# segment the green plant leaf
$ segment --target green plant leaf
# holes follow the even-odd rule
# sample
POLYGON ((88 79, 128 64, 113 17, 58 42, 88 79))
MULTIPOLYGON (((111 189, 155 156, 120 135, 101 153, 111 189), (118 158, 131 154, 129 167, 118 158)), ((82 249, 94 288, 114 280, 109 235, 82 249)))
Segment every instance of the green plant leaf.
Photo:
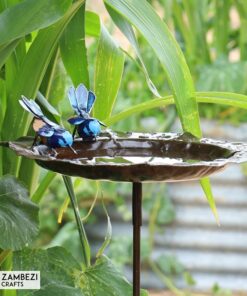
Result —
POLYGON ((168 81, 173 93, 179 117, 184 131, 189 132, 197 137, 201 137, 201 134, 197 104, 194 91, 194 86, 190 72, 182 52, 172 35, 165 24, 159 17, 148 2, 144 0, 105 0, 105 2, 137 28, 153 49, 156 55, 160 61, 166 73, 168 81))
POLYGON ((97 98, 94 107, 93 113, 95 117, 101 120, 104 120, 110 116, 113 108, 120 84, 123 71, 124 63, 124 55, 123 53, 113 40, 108 32, 105 27, 101 24, 101 35, 99 41, 97 54, 96 59, 95 71, 94 76, 94 90, 97 98))
MULTIPOLYGON (((56 47, 60 37, 63 31, 74 15, 84 2, 85 1, 81 0, 73 4, 61 20, 54 25, 40 31, 31 46, 23 61, 22 66, 16 75, 18 78, 14 83, 10 89, 7 112, 6 112, 3 125, 3 131, 2 135, 3 139, 15 139, 23 135, 27 132, 30 121, 29 122, 27 112, 24 112, 19 104, 18 100, 22 94, 30 98, 35 98, 53 53, 56 47), (9 129, 10 124, 12 128, 9 129)), ((5 161, 6 165, 6 171, 16 176, 17 174, 19 166, 19 162, 13 155, 6 151, 3 156, 9 161, 5 161)))
POLYGON ((38 207, 34 203, 30 201, 27 190, 20 184, 18 180, 11 176, 5 176, 0 179, 0 232, 5 234, 0 237, 0 248, 7 249, 18 250, 27 245, 31 243, 38 233, 38 207))
POLYGON ((25 0, 20 3, 10 7, 3 11, 0 15, 0 45, 5 44, 11 42, 15 39, 22 37, 31 32, 40 29, 44 28, 54 23, 60 19, 65 13, 68 9, 71 4, 72 0, 35 0, 37 1, 29 0, 25 0))
POLYGON ((97 253, 96 258, 100 258, 103 254, 108 245, 110 244, 112 236, 112 227, 110 217, 108 214, 106 207, 104 203, 103 196, 102 197, 102 204, 105 214, 107 218, 107 229, 104 242, 103 243, 99 249, 97 253))
MULTIPOLYGON (((227 105, 245 109, 247 109, 247 96, 245 95, 233 93, 223 92, 196 92, 196 99, 198 103, 207 103, 214 104, 227 105)), ((155 108, 164 107, 171 104, 174 104, 173 96, 167 96, 160 99, 155 99, 136 105, 116 114, 112 115, 109 119, 105 120, 105 123, 110 126, 135 114, 139 113, 155 108)))
POLYGON ((214 199, 212 191, 210 184, 209 178, 204 178, 200 180, 200 182, 201 186, 206 196, 211 209, 215 217, 217 224, 220 225, 219 217, 218 214, 214 199))
POLYGON ((65 67, 69 75, 70 76, 75 87, 81 83, 85 84, 89 89, 89 78, 87 56, 87 51, 85 41, 85 5, 83 5, 77 12, 69 24, 64 31, 61 39, 60 46, 61 54, 63 61, 65 67))
MULTIPOLYGON (((0 97, 1 101, 0 108, 0 126, 1 126, 3 121, 6 110, 6 91, 5 82, 4 80, 0 78, 0 97)), ((0 140, 1 138, 1 130, 0 132, 0 140)))
POLYGON ((126 37, 132 46, 136 54, 138 63, 144 74, 146 79, 147 84, 152 93, 157 97, 161 97, 159 93, 151 79, 150 79, 148 71, 142 58, 138 43, 136 39, 134 31, 131 25, 126 21, 124 17, 114 11, 110 6, 106 5, 106 7, 111 17, 115 23, 122 32, 126 37))
POLYGON ((42 94, 43 93, 38 92, 37 95, 37 100, 41 106, 42 106, 51 114, 58 118, 58 123, 60 118, 61 117, 57 110, 54 108, 42 94))
POLYGON ((9 56, 14 50, 20 41, 20 39, 17 39, 9 43, 4 46, 0 47, 0 70, 4 64, 6 60, 9 56))
POLYGON ((49 170, 41 181, 38 187, 31 198, 34 203, 38 204, 42 198, 44 194, 49 187, 49 186, 52 182, 56 176, 56 173, 50 171, 49 170))
POLYGON ((33 295, 44 296, 56 296, 60 295, 69 296, 82 296, 85 294, 77 287, 75 287, 75 276, 80 273, 80 266, 72 256, 67 250, 61 247, 55 247, 44 250, 35 250, 25 249, 21 251, 14 252, 13 261, 13 270, 39 270, 41 274, 41 290, 18 290, 17 295, 20 296, 29 296, 33 295))
POLYGON ((76 197, 74 192, 73 185, 71 178, 67 176, 63 176, 63 180, 65 184, 70 200, 71 204, 73 208, 76 221, 80 239, 81 242, 83 259, 83 263, 85 267, 89 267, 91 264, 91 251, 90 247, 85 230, 81 219, 78 205, 76 197))
MULTIPOLYGON (((132 286, 119 271, 118 271, 107 257, 102 257, 98 259, 95 265, 83 270, 71 254, 61 247, 55 247, 44 250, 35 250, 25 249, 21 251, 14 252, 13 261, 13 270, 40 270, 41 274, 41 289, 32 291, 18 290, 18 296, 52 296, 56 295, 75 296, 100 296, 104 295, 111 296, 132 296, 132 286)), ((148 293, 142 289, 141 296, 147 296, 148 293)))
POLYGON ((99 16, 95 13, 91 11, 86 11, 85 18, 85 33, 87 36, 96 37, 100 37, 100 30, 101 26, 100 24, 100 20, 99 16))
MULTIPOLYGON (((114 266, 108 258, 104 256, 97 260, 95 265, 85 271, 85 273, 81 274, 79 284, 85 295, 94 296, 103 296, 101 295, 114 296, 116 295, 121 296, 132 296, 132 286, 127 280, 114 266), (110 279, 110 285, 108 284, 110 279)), ((148 295, 147 291, 141 290, 141 296, 146 296, 148 295)))

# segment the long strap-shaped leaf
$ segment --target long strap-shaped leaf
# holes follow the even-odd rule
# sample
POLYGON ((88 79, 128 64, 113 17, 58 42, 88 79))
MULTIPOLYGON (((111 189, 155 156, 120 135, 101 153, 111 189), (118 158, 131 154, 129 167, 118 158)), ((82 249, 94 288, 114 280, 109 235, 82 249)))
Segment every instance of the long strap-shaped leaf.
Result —
POLYGON ((117 94, 119 89, 123 71, 124 63, 124 55, 118 46, 111 37, 109 33, 105 27, 101 23, 101 33, 99 41, 96 59, 94 78, 94 89, 97 98, 95 104, 93 112, 94 116, 101 120, 104 120, 110 116, 114 105, 117 94))
POLYGON ((145 0, 104 0, 107 4, 124 17, 137 28, 148 42, 155 52, 163 67, 166 73, 168 81, 173 93, 177 109, 182 125, 184 131, 189 132, 198 137, 201 137, 201 132, 197 104, 194 91, 194 86, 190 72, 182 52, 177 43, 165 24, 155 12, 149 3, 145 0))
MULTIPOLYGON (((247 96, 239 94, 224 92, 196 92, 196 98, 198 103, 205 103, 225 105, 246 109, 247 109, 247 96)), ((155 99, 144 102, 129 108, 119 113, 115 114, 105 121, 106 124, 110 126, 135 114, 139 113, 155 108, 164 107, 174 103, 174 99, 172 95, 159 99, 155 99)))
MULTIPOLYGON (((153 49, 161 63, 166 73, 168 81, 173 93, 176 106, 183 130, 192 134, 198 137, 202 136, 200 125, 198 109, 193 81, 188 67, 183 54, 180 48, 164 22, 159 17, 148 2, 145 0, 104 0, 109 6, 136 27, 148 42, 153 49)), ((211 208, 218 222, 218 216, 214 200, 212 194, 209 180, 207 178, 200 181, 209 202, 211 208)))
POLYGON ((60 44, 61 55, 63 60, 64 65, 69 75, 70 76, 75 87, 81 83, 85 84, 88 89, 89 87, 89 78, 87 57, 87 53, 85 41, 85 3, 78 11, 69 24, 66 28, 62 36, 60 44))
POLYGON ((138 43, 133 29, 130 23, 126 21, 126 19, 114 11, 110 6, 106 5, 106 7, 111 17, 114 21, 115 23, 126 37, 132 46, 135 52, 137 57, 137 61, 145 76, 147 84, 149 88, 156 97, 161 97, 159 93, 151 79, 150 79, 148 71, 142 58, 138 43))

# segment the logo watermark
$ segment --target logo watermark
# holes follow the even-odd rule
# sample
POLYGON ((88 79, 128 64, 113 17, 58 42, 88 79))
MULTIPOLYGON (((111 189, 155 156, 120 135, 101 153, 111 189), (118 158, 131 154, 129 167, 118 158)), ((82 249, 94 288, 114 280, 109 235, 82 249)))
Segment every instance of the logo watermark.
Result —
POLYGON ((0 271, 0 290, 11 289, 40 289, 40 271, 0 271))

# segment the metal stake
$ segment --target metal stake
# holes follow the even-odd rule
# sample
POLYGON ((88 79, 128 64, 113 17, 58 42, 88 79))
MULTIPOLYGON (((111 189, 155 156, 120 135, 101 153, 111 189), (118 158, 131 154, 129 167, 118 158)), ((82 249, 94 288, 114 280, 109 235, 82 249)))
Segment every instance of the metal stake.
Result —
POLYGON ((139 183, 133 182, 132 195, 132 212, 133 234, 133 296, 140 296, 140 260, 141 240, 141 236, 142 214, 142 183, 139 183))

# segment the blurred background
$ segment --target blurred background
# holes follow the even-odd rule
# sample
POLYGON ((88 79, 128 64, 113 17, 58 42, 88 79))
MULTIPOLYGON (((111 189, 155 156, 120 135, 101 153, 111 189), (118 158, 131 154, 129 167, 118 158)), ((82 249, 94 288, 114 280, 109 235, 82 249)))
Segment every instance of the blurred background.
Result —
MULTIPOLYGON (((247 295, 247 166, 232 166, 225 171, 212 177, 212 186, 220 217, 221 227, 217 225, 198 182, 159 184, 144 184, 144 223, 142 231, 142 286, 149 289, 155 295, 197 295, 206 293, 212 295, 247 295)), ((155 0, 149 1, 171 30, 183 51, 192 74, 197 91, 226 91, 247 94, 247 0, 155 0)), ((132 242, 131 209, 130 198, 131 184, 103 182, 99 183, 91 181, 73 178, 74 184, 79 201, 82 217, 86 216, 92 204, 96 205, 85 220, 91 243, 95 252, 103 242, 107 226, 105 212, 102 207, 102 198, 110 216, 113 229, 113 237, 107 253, 131 280, 132 242)), ((55 176, 41 202, 41 234, 34 245, 41 246, 63 245, 80 258, 79 243, 76 226, 73 221, 73 211, 68 206, 66 191, 60 176, 55 176)), ((203 132, 203 136, 234 141, 247 141, 246 110, 212 104, 200 104, 200 113, 203 132)), ((112 126, 112 130, 125 131, 161 132, 181 130, 174 105, 164 108, 158 108, 135 115, 112 126)), ((136 104, 150 100, 152 95, 146 84, 146 80, 141 69, 132 59, 127 57, 125 63, 123 78, 113 114, 136 104)), ((50 103, 57 107, 65 119, 70 109, 65 91, 71 83, 61 61, 57 63, 53 85, 50 96, 50 103)), ((150 76, 162 95, 170 94, 161 66, 144 39, 137 34, 141 52, 144 59, 150 76)), ((125 51, 131 55, 132 50, 124 36, 113 26, 100 0, 88 1, 87 9, 98 12, 111 33, 125 51)), ((95 39, 87 39, 89 65, 93 67, 97 44, 95 39)))

